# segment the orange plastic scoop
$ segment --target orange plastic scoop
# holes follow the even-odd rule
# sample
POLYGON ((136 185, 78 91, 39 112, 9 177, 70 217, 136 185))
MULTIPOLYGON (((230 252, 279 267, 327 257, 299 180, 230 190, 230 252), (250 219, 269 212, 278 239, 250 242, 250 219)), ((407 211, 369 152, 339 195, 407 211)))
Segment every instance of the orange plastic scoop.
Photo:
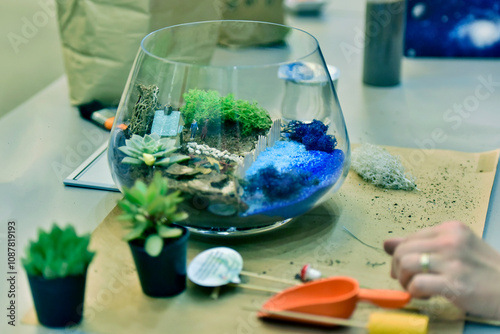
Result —
MULTIPOLYGON (((401 308, 407 304, 411 297, 407 292, 392 290, 378 290, 360 289, 357 280, 347 277, 339 277, 341 276, 322 279, 289 288, 273 296, 263 305, 262 309, 273 311, 289 311, 340 318, 346 319, 350 317, 354 310, 358 301, 366 301, 385 308, 401 308)), ((273 318, 285 320, 293 320, 279 315, 259 312, 257 316, 265 318, 273 318)), ((313 321, 301 321, 307 323, 320 324, 313 321)))

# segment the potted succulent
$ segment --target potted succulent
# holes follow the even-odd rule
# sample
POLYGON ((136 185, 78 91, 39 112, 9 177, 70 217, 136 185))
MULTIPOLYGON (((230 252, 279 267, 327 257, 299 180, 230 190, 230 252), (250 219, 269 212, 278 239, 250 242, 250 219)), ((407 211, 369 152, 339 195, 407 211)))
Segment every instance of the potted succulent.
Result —
POLYGON ((179 191, 169 193, 168 182, 158 171, 154 176, 151 183, 147 186, 142 180, 137 180, 132 188, 123 187, 124 198, 117 203, 124 213, 118 219, 129 223, 130 232, 123 237, 129 244, 138 273, 142 289, 145 294, 152 297, 164 297, 176 295, 182 292, 186 286, 186 272, 188 229, 175 223, 187 218, 187 214, 178 210, 177 205, 183 201, 179 191))
POLYGON ((55 224, 49 232, 38 229, 38 241, 30 241, 26 251, 26 256, 22 259, 22 263, 27 273, 36 311, 40 324, 49 327, 65 327, 78 324, 82 319, 87 268, 95 253, 88 250, 88 246, 90 238, 89 234, 78 236, 73 227, 69 225, 63 229, 55 224))

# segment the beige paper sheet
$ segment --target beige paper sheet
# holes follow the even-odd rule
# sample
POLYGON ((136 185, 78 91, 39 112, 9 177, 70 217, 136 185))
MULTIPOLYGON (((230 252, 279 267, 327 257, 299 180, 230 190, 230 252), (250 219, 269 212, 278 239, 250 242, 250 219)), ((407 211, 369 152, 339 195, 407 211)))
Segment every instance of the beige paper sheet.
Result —
MULTIPOLYGON (((201 251, 215 246, 226 245, 242 253, 245 270, 286 279, 293 279, 304 263, 308 263, 322 271, 324 276, 348 275, 357 279, 363 287, 400 289, 398 283, 389 278, 390 257, 382 251, 367 246, 360 241, 375 247, 381 247, 385 238, 402 236, 449 219, 459 219, 465 222, 478 234, 482 233, 500 150, 483 153, 466 153, 450 151, 426 151, 389 147, 390 151, 401 156, 417 178, 419 191, 411 192, 384 190, 366 183, 352 171, 340 191, 318 207, 274 232, 243 238, 200 239, 193 236, 189 242, 188 258, 191 259, 201 251), (344 226, 360 239, 355 239, 345 230, 344 226)), ((260 321, 248 307, 259 307, 270 297, 271 293, 224 287, 216 301, 210 298, 211 289, 198 287, 189 282, 187 290, 176 298, 154 299, 142 294, 129 249, 121 239, 123 232, 115 218, 119 212, 116 207, 93 233, 92 246, 97 255, 89 270, 86 296, 85 319, 78 329, 94 333, 228 333, 325 333, 332 330, 281 323, 260 321)), ((429 333, 463 333, 463 321, 445 321, 432 319, 429 333)), ((447 313, 453 313, 454 309, 440 299, 421 303, 433 316, 443 317, 447 313)), ((359 303, 352 319, 366 320, 375 307, 365 303, 359 303)), ((282 288, 287 286, 253 278, 245 282, 266 286, 282 288)), ((363 330, 345 327, 336 329, 334 333, 362 333, 363 330)), ((36 324, 36 318, 33 311, 22 320, 26 323, 36 324)))

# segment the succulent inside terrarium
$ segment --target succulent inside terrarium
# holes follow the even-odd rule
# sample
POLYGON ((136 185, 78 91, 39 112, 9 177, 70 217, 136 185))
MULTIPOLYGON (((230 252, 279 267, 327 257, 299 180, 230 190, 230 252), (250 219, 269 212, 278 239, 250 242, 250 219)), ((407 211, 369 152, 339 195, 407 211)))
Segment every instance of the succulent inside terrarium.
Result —
POLYGON ((189 159, 189 156, 178 154, 174 154, 178 149, 175 145, 175 140, 168 138, 161 138, 157 133, 152 133, 154 134, 141 136, 133 134, 130 139, 125 140, 125 145, 117 148, 128 156, 122 159, 122 163, 139 165, 144 164, 148 166, 159 165, 166 166, 189 159))

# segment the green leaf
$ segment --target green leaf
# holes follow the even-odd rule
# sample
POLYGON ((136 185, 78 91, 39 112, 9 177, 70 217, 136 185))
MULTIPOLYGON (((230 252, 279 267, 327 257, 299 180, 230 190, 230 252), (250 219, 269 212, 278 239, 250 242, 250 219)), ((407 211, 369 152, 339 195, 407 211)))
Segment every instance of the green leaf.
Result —
POLYGON ((166 166, 171 164, 189 159, 189 156, 179 155, 175 155, 177 156, 172 156, 164 158, 155 162, 156 165, 166 166))
POLYGON ((188 218, 188 214, 184 212, 180 212, 176 213, 171 216, 171 220, 174 222, 178 222, 184 220, 188 218))
POLYGON ((153 216, 162 211, 163 211, 164 205, 163 206, 164 200, 164 198, 160 196, 157 196, 151 203, 150 202, 146 208, 146 212, 147 210, 151 216, 153 216))
POLYGON ((171 205, 175 205, 180 203, 184 200, 183 197, 180 196, 181 192, 178 190, 168 195, 168 199, 167 199, 170 204, 171 202, 171 205))
POLYGON ((128 241, 139 238, 144 232, 148 225, 147 223, 141 223, 143 224, 138 224, 128 233, 124 236, 124 240, 128 241))
POLYGON ((155 165, 163 166, 167 166, 171 164, 172 164, 169 157, 165 158, 162 158, 164 159, 158 160, 156 161, 155 165))
POLYGON ((134 185, 134 188, 139 192, 142 194, 142 202, 146 201, 145 200, 145 195, 147 192, 147 186, 143 181, 139 180, 137 180, 134 185))
POLYGON ((138 223, 142 224, 146 224, 147 222, 147 218, 142 214, 137 214, 134 216, 134 220, 138 223))
POLYGON ((156 141, 158 141, 162 138, 161 137, 160 135, 156 133, 153 133, 149 136, 156 141))
POLYGON ((48 279, 52 279, 57 277, 57 275, 52 269, 50 265, 46 265, 48 266, 45 266, 42 272, 44 278, 48 279))
POLYGON ((124 159, 123 157, 122 163, 129 164, 141 164, 143 163, 142 160, 134 158, 129 157, 125 157, 124 159))
POLYGON ((165 156, 169 155, 177 150, 178 149, 174 147, 174 148, 166 150, 166 149, 160 151, 153 154, 151 154, 155 157, 158 157, 165 156))
POLYGON ((117 217, 117 219, 121 221, 133 221, 133 220, 135 216, 135 214, 124 214, 117 217))
POLYGON ((163 138, 159 140, 158 143, 166 148, 170 147, 174 147, 175 145, 175 140, 170 138, 163 138))
POLYGON ((143 137, 136 134, 133 134, 131 140, 138 145, 141 145, 141 147, 144 141, 144 138, 143 137))
POLYGON ((149 145, 150 145, 156 141, 154 137, 151 135, 146 135, 144 138, 144 144, 149 145))
POLYGON ((153 182, 156 186, 158 190, 158 194, 163 196, 164 195, 168 192, 168 183, 167 179, 162 177, 160 172, 156 172, 153 179, 153 182))
POLYGON ((142 155, 142 153, 140 149, 138 149, 128 146, 122 146, 118 148, 119 150, 127 155, 132 157, 136 157, 142 155))
POLYGON ((147 205, 153 202, 158 196, 158 187, 154 181, 149 185, 149 186, 146 192, 145 199, 146 197, 146 199, 144 204, 147 205))
MULTIPOLYGON (((128 200, 133 204, 134 204, 138 206, 142 206, 145 201, 145 197, 143 193, 135 186, 133 188, 129 189, 124 189, 124 194, 126 199, 128 200)), ((136 184, 139 182, 141 181, 137 181, 136 184)))
POLYGON ((38 271, 42 273, 43 275, 43 271, 45 266, 45 260, 43 256, 39 253, 32 253, 32 263, 38 271))
POLYGON ((145 250, 150 256, 155 257, 159 255, 163 247, 163 240, 159 235, 155 234, 149 236, 146 240, 145 245, 145 250))
POLYGON ((163 226, 158 226, 157 230, 159 235, 163 238, 176 238, 181 236, 183 232, 183 230, 179 228, 175 227, 169 227, 165 226, 161 225, 163 226))
POLYGON ((122 210, 123 211, 127 213, 133 213, 136 211, 134 206, 127 200, 120 200, 119 202, 118 200, 118 205, 122 210))
POLYGON ((50 234, 49 234, 53 241, 58 241, 60 238, 63 232, 63 230, 58 226, 54 223, 51 230, 50 234))
POLYGON ((176 212, 177 208, 178 207, 174 204, 167 201, 164 201, 168 203, 163 210, 165 216, 169 217, 176 212))
POLYGON ((180 154, 178 155, 172 155, 170 158, 172 163, 183 161, 190 159, 190 157, 185 155, 180 155, 180 154))
POLYGON ((42 274, 36 267, 33 263, 29 262, 24 262, 23 260, 23 265, 25 269, 28 273, 29 274, 33 276, 41 276, 42 274))
POLYGON ((125 140, 126 147, 128 147, 132 149, 140 151, 141 147, 141 146, 137 141, 131 140, 125 140))

